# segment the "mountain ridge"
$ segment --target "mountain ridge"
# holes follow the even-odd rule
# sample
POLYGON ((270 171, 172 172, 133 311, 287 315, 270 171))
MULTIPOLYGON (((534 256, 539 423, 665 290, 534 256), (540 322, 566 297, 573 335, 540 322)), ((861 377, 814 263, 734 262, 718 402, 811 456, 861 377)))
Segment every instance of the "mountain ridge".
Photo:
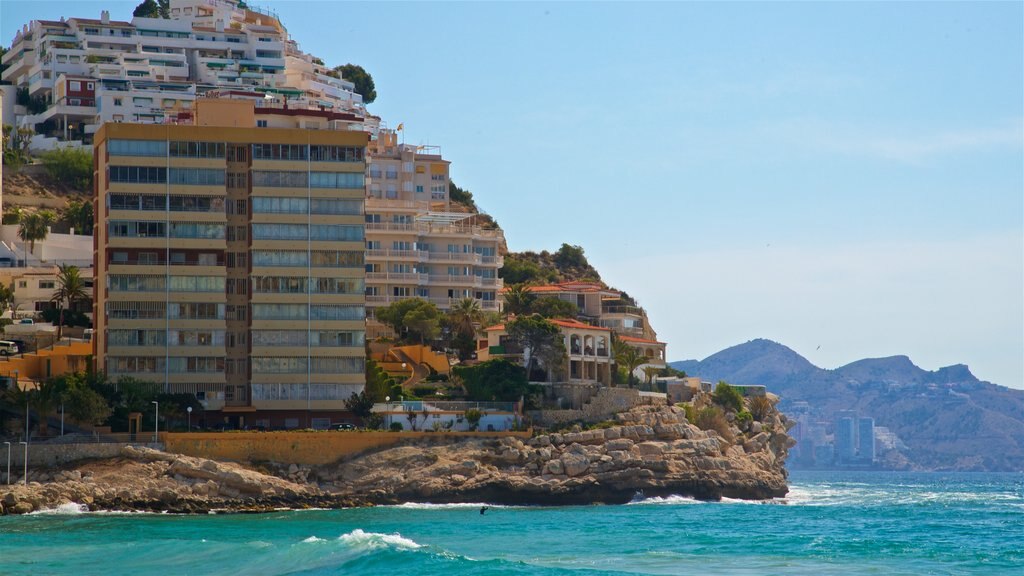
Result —
POLYGON ((877 425, 889 428, 905 444, 889 462, 888 466, 927 470, 973 470, 1024 471, 1024 390, 1017 390, 979 380, 965 364, 955 364, 930 371, 919 367, 906 355, 860 359, 830 370, 817 367, 798 353, 782 344, 766 339, 756 339, 720 351, 704 359, 670 362, 672 367, 713 382, 721 380, 737 384, 760 384, 779 395, 781 410, 809 410, 808 419, 827 426, 839 410, 855 410, 861 415, 875 418, 877 425))

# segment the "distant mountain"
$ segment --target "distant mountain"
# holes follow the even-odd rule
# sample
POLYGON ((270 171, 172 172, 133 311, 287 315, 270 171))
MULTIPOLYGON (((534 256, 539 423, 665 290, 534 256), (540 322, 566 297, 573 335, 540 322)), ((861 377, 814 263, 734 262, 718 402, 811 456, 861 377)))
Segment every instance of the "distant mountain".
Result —
POLYGON ((1024 471, 1024 391, 1012 389, 979 380, 962 364, 926 371, 904 356, 860 360, 833 370, 820 369, 783 344, 759 339, 723 350, 701 361, 689 360, 670 363, 673 367, 712 382, 722 380, 737 384, 761 384, 780 396, 783 411, 808 410, 801 402, 808 402, 810 420, 830 423, 838 410, 856 410, 860 415, 874 417, 877 425, 889 428, 905 444, 894 461, 905 467, 934 470, 987 470, 1024 471))

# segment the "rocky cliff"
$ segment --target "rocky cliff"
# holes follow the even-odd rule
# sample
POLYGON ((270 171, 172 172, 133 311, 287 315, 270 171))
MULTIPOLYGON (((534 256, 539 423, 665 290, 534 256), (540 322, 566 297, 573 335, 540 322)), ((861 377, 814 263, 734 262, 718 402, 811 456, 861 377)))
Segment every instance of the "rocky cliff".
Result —
POLYGON ((792 440, 786 433, 789 423, 781 413, 773 411, 758 421, 729 426, 730 442, 713 430, 704 431, 687 421, 681 408, 642 406, 619 414, 611 427, 537 436, 526 441, 509 437, 498 439, 458 439, 456 435, 438 434, 436 438, 373 452, 327 466, 300 466, 284 463, 263 463, 258 469, 142 448, 126 447, 119 458, 94 461, 63 470, 33 472, 30 484, 10 486, 0 499, 0 514, 20 514, 74 503, 95 510, 145 510, 190 513, 213 511, 264 511, 282 508, 339 507, 406 502, 480 502, 551 505, 628 502, 640 491, 646 496, 677 494, 712 500, 722 498, 764 499, 785 496, 787 489, 784 462, 792 440))
POLYGON ((787 419, 776 411, 742 431, 733 425, 734 442, 728 442, 713 430, 704 431, 687 422, 680 407, 639 407, 617 415, 617 423, 609 428, 537 436, 525 442, 514 438, 466 441, 453 444, 396 447, 316 470, 325 488, 343 495, 364 497, 374 503, 413 502, 487 502, 513 504, 570 504, 627 502, 641 491, 647 496, 677 494, 703 499, 735 498, 762 499, 785 496, 787 490, 784 460, 793 441, 786 433, 787 419))

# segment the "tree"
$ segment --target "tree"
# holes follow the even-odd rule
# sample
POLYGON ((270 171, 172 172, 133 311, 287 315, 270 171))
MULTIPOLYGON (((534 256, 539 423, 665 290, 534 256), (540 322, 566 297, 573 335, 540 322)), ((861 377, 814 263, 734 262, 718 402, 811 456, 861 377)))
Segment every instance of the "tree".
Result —
POLYGON ((371 417, 374 400, 368 395, 365 390, 359 393, 353 392, 349 399, 345 400, 345 406, 347 410, 364 420, 371 417))
POLYGON ((471 431, 477 430, 480 421, 483 415, 478 409, 473 408, 465 411, 464 416, 469 425, 471 431))
POLYGON ((655 366, 645 366, 643 369, 646 384, 651 384, 654 380, 660 373, 661 369, 655 366))
POLYGON ((529 384, 525 368, 503 359, 492 359, 473 366, 460 366, 455 368, 455 373, 461 380, 465 389, 468 400, 477 401, 499 401, 512 402, 519 401, 521 397, 528 397, 539 392, 539 387, 529 384))
POLYGON ((420 344, 423 345, 428 341, 434 340, 438 337, 440 330, 440 314, 435 305, 430 305, 417 308, 407 313, 404 318, 403 321, 410 335, 418 335, 420 344))
POLYGON ((93 203, 88 200, 83 201, 76 199, 72 199, 65 208, 61 210, 60 218, 68 227, 72 228, 78 233, 84 235, 93 235, 94 220, 93 203))
POLYGON ((474 211, 478 211, 473 195, 470 191, 458 187, 453 181, 449 180, 449 197, 451 201, 461 204, 470 208, 474 211))
POLYGON ((24 242, 28 242, 30 247, 29 251, 34 253, 35 242, 45 240, 48 235, 48 227, 54 221, 55 217, 52 211, 46 210, 42 210, 31 214, 23 215, 21 219, 18 234, 19 238, 24 242))
POLYGON ((335 67, 333 70, 341 74, 342 78, 351 82, 355 85, 354 91, 362 96, 364 104, 371 104, 376 98, 376 94, 374 82, 372 76, 361 66, 349 63, 344 65, 335 67))
POLYGON ((50 300, 56 302, 61 313, 61 319, 58 324, 58 339, 62 338, 63 312, 66 303, 68 308, 72 307, 75 303, 89 299, 90 297, 86 290, 84 281, 77 266, 62 264, 57 275, 57 289, 50 300))
POLYGON ((498 274, 505 280, 506 284, 523 284, 535 282, 546 282, 551 279, 538 264, 527 260, 521 259, 512 254, 507 254, 503 265, 498 274))
POLYGON ((575 318, 578 313, 578 307, 574 303, 554 297, 548 296, 536 299, 530 306, 530 311, 546 318, 575 318))
POLYGON ((436 338, 440 327, 440 312, 435 305, 420 298, 409 298, 391 304, 377 310, 376 318, 383 323, 391 327, 401 339, 409 341, 416 337, 422 344, 425 340, 436 338))
POLYGON ((169 0, 145 0, 137 6, 133 12, 133 16, 137 17, 156 18, 162 18, 167 19, 170 17, 169 6, 169 0))
MULTIPOLYGON (((527 354, 526 367, 528 377, 532 370, 536 358, 546 359, 552 361, 564 355, 564 344, 559 328, 539 315, 535 314, 528 316, 521 316, 506 324, 506 329, 509 339, 524 349, 524 354, 527 354)), ((549 376, 552 367, 548 365, 549 376)))
POLYGON ((393 379, 372 359, 367 359, 366 364, 366 383, 364 389, 364 393, 374 402, 384 402, 386 397, 390 394, 390 390, 394 383, 393 379))
POLYGON ((477 328, 483 320, 485 316, 479 301, 473 298, 464 298, 457 302, 448 312, 447 322, 452 332, 451 344, 458 352, 460 360, 467 360, 476 349, 477 328))
POLYGON ((554 255, 553 259, 556 265, 560 268, 585 268, 590 266, 590 265, 584 254, 583 248, 577 245, 570 245, 564 242, 560 248, 554 255))
POLYGON ((14 300, 14 292, 9 285, 0 283, 0 313, 7 310, 10 307, 14 300))
POLYGON ((508 315, 516 315, 529 314, 533 304, 537 297, 531 292, 526 284, 518 283, 510 286, 506 289, 505 293, 504 312, 508 315))
POLYGON ((636 379, 634 372, 636 368, 645 362, 645 358, 638 349, 616 338, 613 342, 612 348, 613 354, 616 364, 621 366, 626 369, 627 375, 627 382, 631 388, 636 379))

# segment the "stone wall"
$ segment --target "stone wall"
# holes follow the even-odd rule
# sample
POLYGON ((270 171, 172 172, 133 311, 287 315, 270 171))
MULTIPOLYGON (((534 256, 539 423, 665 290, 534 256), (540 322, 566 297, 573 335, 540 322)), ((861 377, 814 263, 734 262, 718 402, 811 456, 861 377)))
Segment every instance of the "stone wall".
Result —
POLYGON ((480 437, 488 438, 515 437, 527 439, 532 435, 532 431, 518 432, 390 432, 368 431, 321 431, 317 432, 234 432, 212 433, 162 433, 168 452, 209 459, 241 462, 264 461, 312 465, 333 463, 340 459, 362 452, 391 446, 404 441, 415 440, 431 440, 442 442, 447 440, 480 437))
MULTIPOLYGON (((37 444, 33 443, 28 445, 28 463, 30 468, 43 467, 57 467, 80 460, 107 458, 111 458, 119 456, 123 447, 129 443, 41 443, 37 444)), ((11 478, 20 477, 20 471, 24 465, 24 446, 12 441, 11 448, 11 478)), ((5 445, 0 444, 0 475, 6 475, 6 467, 7 457, 5 445)), ((160 444, 132 444, 158 448, 160 444)))
POLYGON ((529 414, 535 424, 544 427, 551 427, 569 422, 578 421, 594 423, 611 419, 618 413, 637 406, 664 403, 664 395, 642 395, 637 389, 621 388, 601 388, 579 409, 534 411, 529 414))

